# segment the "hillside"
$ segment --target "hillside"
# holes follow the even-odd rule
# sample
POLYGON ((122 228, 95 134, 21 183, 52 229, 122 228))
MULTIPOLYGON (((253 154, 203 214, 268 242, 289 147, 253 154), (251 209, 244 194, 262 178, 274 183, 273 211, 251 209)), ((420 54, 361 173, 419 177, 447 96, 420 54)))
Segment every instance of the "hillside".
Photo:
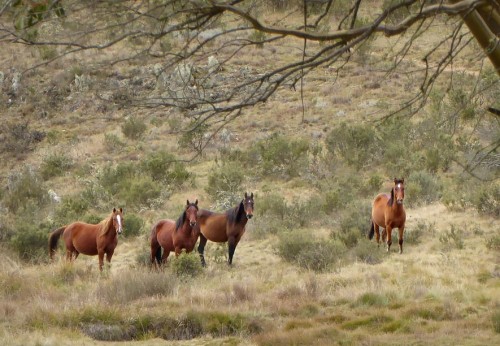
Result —
MULTIPOLYGON (((65 51, 59 47, 3 44, 0 53, 0 162, 0 241, 4 259, 0 265, 0 340, 7 345, 95 345, 100 344, 171 345, 489 345, 500 344, 500 187, 497 150, 481 162, 484 147, 499 140, 500 123, 484 110, 499 99, 498 77, 471 42, 437 80, 425 106, 382 120, 419 90, 423 72, 422 49, 435 46, 449 29, 446 18, 437 18, 408 48, 401 39, 377 36, 342 62, 312 69, 304 79, 302 105, 300 86, 283 85, 267 102, 247 108, 232 120, 215 118, 209 127, 192 128, 193 116, 179 107, 152 106, 143 100, 161 93, 175 78, 157 73, 162 59, 129 60, 108 64, 125 52, 136 52, 138 45, 129 39, 107 50, 89 50, 50 60, 65 51), (239 202, 246 191, 255 193, 255 214, 236 249, 233 267, 226 266, 226 246, 208 242, 206 250, 207 268, 201 268, 195 253, 174 259, 160 272, 148 267, 150 227, 161 218, 177 218, 187 200, 198 199, 202 208, 223 211, 239 202), (82 255, 72 264, 66 263, 62 244, 53 263, 47 257, 48 232, 76 220, 98 223, 115 208, 124 207, 125 228, 110 264, 99 274, 96 257, 82 255), (394 230, 391 252, 367 239, 372 201, 379 192, 390 193, 394 177, 405 177, 405 206, 407 217, 403 255, 398 253, 398 235, 394 230), (407 48, 404 59, 395 65, 388 53, 407 48), (200 153, 195 145, 210 138, 207 146, 200 153), (471 171, 463 163, 478 163, 471 171)), ((210 60, 225 61, 231 54, 221 49, 217 56, 193 62, 193 74, 224 85, 218 92, 227 93, 247 76, 257 76, 282 64, 301 61, 303 42, 292 37, 245 49, 211 74, 210 60)), ((64 24, 43 24, 39 35, 57 36, 64 24)), ((278 22, 283 15, 278 10, 264 13, 266 22, 278 22)), ((168 47, 179 48, 181 39, 173 38, 168 47)), ((300 23, 300 12, 288 19, 300 23)), ((436 54, 447 54, 444 46, 436 54)))

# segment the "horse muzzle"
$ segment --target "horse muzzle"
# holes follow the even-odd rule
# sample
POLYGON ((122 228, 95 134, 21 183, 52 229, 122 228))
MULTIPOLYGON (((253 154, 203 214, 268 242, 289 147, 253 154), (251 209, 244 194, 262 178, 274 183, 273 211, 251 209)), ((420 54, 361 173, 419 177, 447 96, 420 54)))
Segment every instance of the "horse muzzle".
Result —
POLYGON ((251 219, 253 216, 253 214, 248 214, 246 215, 247 219, 251 219))
POLYGON ((198 223, 195 221, 190 221, 190 226, 193 227, 198 223))
POLYGON ((399 205, 402 205, 403 203, 403 199, 399 199, 395 202, 399 205))
POLYGON ((122 234, 122 230, 120 227, 117 231, 118 236, 119 235, 122 234))

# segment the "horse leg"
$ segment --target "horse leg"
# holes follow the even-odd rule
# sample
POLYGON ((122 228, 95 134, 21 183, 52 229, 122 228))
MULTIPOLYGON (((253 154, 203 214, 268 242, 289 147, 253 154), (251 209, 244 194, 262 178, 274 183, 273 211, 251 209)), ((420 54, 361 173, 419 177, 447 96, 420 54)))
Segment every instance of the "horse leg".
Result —
POLYGON ((398 228, 399 244, 400 252, 398 253, 402 254, 403 252, 403 240, 404 226, 398 228))
POLYGON ((114 253, 114 250, 109 250, 111 251, 106 252, 106 260, 109 264, 111 261, 111 259, 114 253))
POLYGON ((231 265, 232 265, 232 261, 235 250, 237 243, 235 237, 229 237, 228 242, 228 256, 229 254, 228 260, 228 264, 231 265))
POLYGON ((104 251, 102 250, 98 250, 99 269, 102 273, 103 268, 104 256, 104 251))
POLYGON ((197 249, 200 257, 202 266, 205 267, 206 265, 206 263, 204 257, 204 249, 207 242, 207 238, 202 234, 200 232, 199 239, 200 237, 200 241, 197 249))
POLYGON ((378 243, 378 248, 380 245, 380 228, 378 224, 374 223, 374 227, 376 239, 377 245, 378 243))
POLYGON ((390 247, 392 243, 392 227, 390 226, 386 226, 385 232, 387 233, 387 252, 391 251, 390 250, 390 247))
POLYGON ((161 258, 161 263, 163 264, 167 262, 168 257, 170 253, 170 251, 166 249, 165 248, 161 258))

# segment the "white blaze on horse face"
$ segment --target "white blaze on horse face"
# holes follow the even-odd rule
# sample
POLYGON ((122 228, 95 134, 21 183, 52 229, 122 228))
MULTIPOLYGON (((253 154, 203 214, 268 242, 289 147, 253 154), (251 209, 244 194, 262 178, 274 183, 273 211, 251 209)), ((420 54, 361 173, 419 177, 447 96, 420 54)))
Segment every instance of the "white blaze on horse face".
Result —
POLYGON ((121 215, 117 215, 118 228, 117 233, 120 234, 122 233, 122 226, 121 219, 121 215))

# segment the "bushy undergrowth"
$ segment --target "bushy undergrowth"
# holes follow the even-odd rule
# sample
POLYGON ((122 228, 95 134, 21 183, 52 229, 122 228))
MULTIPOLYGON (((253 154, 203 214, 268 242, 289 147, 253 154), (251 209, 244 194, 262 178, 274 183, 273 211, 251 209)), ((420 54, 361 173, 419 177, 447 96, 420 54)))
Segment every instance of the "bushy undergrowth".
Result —
POLYGON ((17 252, 20 258, 26 261, 37 263, 39 263, 47 260, 48 256, 48 235, 54 228, 54 224, 47 222, 36 224, 27 223, 26 221, 19 221, 9 242, 10 247, 17 252))
POLYGON ((141 138, 146 130, 148 128, 147 127, 146 123, 142 120, 134 117, 131 117, 124 121, 121 128, 124 135, 126 137, 133 140, 137 140, 141 138))
POLYGON ((43 207, 49 200, 48 193, 38 172, 30 167, 26 166, 22 170, 11 175, 8 179, 8 183, 6 187, 6 191, 3 196, 3 205, 8 208, 11 213, 15 214, 31 206, 43 207))
POLYGON ((339 269, 346 253, 346 248, 342 243, 329 239, 321 239, 313 234, 307 233, 303 230, 280 233, 277 252, 280 257, 286 261, 298 265, 303 268, 320 272, 323 271, 333 270, 334 271, 339 269))
POLYGON ((199 255, 195 252, 188 253, 182 252, 178 257, 174 258, 171 262, 172 271, 179 277, 195 277, 199 275, 203 272, 203 267, 202 267, 199 255))
POLYGON ((209 175, 208 179, 208 183, 205 190, 212 200, 216 202, 218 209, 227 209, 232 207, 242 199, 242 187, 245 177, 244 171, 241 166, 234 162, 228 162, 214 168, 209 175))
POLYGON ((71 169, 73 163, 71 159, 64 154, 54 153, 44 158, 40 170, 42 177, 46 180, 58 176, 62 175, 71 169))

